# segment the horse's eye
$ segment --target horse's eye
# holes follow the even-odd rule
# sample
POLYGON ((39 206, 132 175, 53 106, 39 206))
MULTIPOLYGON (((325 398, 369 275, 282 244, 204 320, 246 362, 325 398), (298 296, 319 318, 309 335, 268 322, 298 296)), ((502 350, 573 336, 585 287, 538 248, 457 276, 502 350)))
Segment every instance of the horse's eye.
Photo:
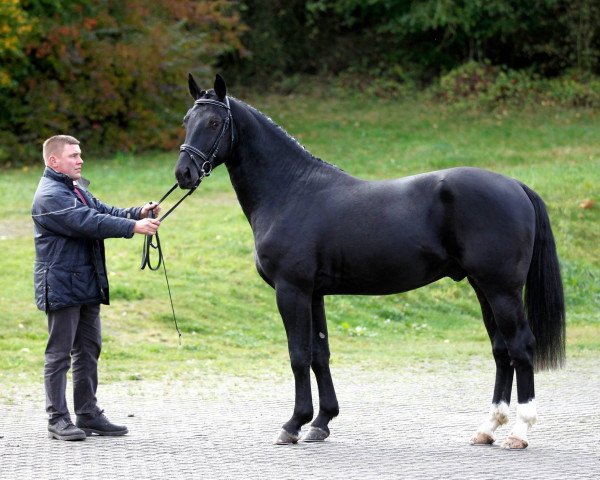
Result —
POLYGON ((216 119, 211 119, 209 122, 209 126, 214 129, 219 126, 219 121, 216 119))

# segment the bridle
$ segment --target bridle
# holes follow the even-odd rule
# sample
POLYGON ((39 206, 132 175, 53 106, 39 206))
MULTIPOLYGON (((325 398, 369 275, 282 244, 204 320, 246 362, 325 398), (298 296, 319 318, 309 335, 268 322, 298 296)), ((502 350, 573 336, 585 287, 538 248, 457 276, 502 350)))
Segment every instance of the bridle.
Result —
POLYGON ((228 127, 230 127, 231 135, 231 146, 234 142, 234 131, 230 105, 228 97, 226 95, 224 102, 212 99, 199 99, 195 101, 195 105, 208 104, 215 105, 227 109, 227 116, 223 125, 211 148, 207 154, 202 152, 194 146, 185 143, 180 146, 180 152, 186 152, 194 164, 198 172, 200 182, 203 177, 209 176, 214 166, 213 160, 215 160, 222 140, 228 127))
MULTIPOLYGON (((231 133, 231 146, 233 146, 235 138, 229 98, 226 96, 224 102, 212 99, 199 99, 195 101, 195 105, 204 104, 211 104, 228 109, 228 114, 226 119, 208 154, 202 152, 194 146, 185 143, 180 146, 180 152, 184 152, 190 157, 198 172, 198 179, 195 185, 158 220, 162 221, 189 196, 196 190, 204 178, 210 176, 214 166, 213 162, 216 158, 221 142, 229 126, 231 133)), ((156 205, 160 205, 178 186, 177 181, 159 201, 156 205)), ((159 263, 156 268, 160 267, 160 261, 159 263)))
MULTIPOLYGON (((226 96, 224 102, 212 99, 197 99, 194 105, 207 104, 215 105, 227 109, 227 116, 223 125, 211 148, 207 154, 204 153, 195 147, 185 143, 181 145, 180 152, 184 152, 190 157, 198 172, 198 179, 195 185, 159 219, 161 222, 198 188, 202 180, 210 175, 215 165, 213 163, 216 158, 220 144, 229 126, 231 133, 231 147, 233 147, 234 141, 234 136, 233 121, 228 97, 226 96)), ((153 244, 153 235, 146 235, 143 247, 141 266, 142 271, 147 266, 152 270, 158 270, 162 263, 166 281, 175 325, 181 343, 181 333, 178 327, 172 297, 158 232, 156 232, 156 244, 153 244), (156 265, 151 265, 150 256, 151 249, 158 250, 158 261, 156 265)), ((178 186, 177 181, 159 201, 156 205, 160 205, 178 186)), ((153 218, 153 209, 148 212, 149 218, 153 218)))

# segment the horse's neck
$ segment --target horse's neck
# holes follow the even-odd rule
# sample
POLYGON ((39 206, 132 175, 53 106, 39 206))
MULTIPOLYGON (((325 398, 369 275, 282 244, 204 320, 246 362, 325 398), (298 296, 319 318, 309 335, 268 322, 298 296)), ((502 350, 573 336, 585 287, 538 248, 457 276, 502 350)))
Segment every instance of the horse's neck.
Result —
POLYGON ((322 186, 326 178, 338 171, 334 167, 313 157, 292 138, 261 113, 245 109, 243 113, 234 114, 237 131, 237 138, 242 139, 236 147, 231 160, 226 163, 231 180, 241 206, 247 218, 253 226, 257 217, 278 208, 287 203, 286 199, 292 196, 300 196, 322 186))

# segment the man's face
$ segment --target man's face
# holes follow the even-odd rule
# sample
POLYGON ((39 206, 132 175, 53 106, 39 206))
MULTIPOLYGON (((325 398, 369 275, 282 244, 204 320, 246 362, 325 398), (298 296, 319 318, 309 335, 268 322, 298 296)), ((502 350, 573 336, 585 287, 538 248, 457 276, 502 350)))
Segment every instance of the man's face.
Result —
POLYGON ((68 176, 74 180, 78 180, 81 176, 81 171, 83 163, 81 156, 81 150, 79 145, 71 144, 65 144, 64 148, 61 154, 52 154, 49 158, 49 166, 59 173, 62 173, 68 176))

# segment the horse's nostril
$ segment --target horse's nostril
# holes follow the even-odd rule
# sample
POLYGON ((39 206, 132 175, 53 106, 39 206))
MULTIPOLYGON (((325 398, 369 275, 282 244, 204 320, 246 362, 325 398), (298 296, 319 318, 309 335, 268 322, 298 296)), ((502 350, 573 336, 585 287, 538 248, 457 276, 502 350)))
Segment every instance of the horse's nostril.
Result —
POLYGON ((189 168, 190 167, 186 167, 185 172, 184 170, 184 175, 185 179, 190 180, 191 180, 191 172, 189 168))

